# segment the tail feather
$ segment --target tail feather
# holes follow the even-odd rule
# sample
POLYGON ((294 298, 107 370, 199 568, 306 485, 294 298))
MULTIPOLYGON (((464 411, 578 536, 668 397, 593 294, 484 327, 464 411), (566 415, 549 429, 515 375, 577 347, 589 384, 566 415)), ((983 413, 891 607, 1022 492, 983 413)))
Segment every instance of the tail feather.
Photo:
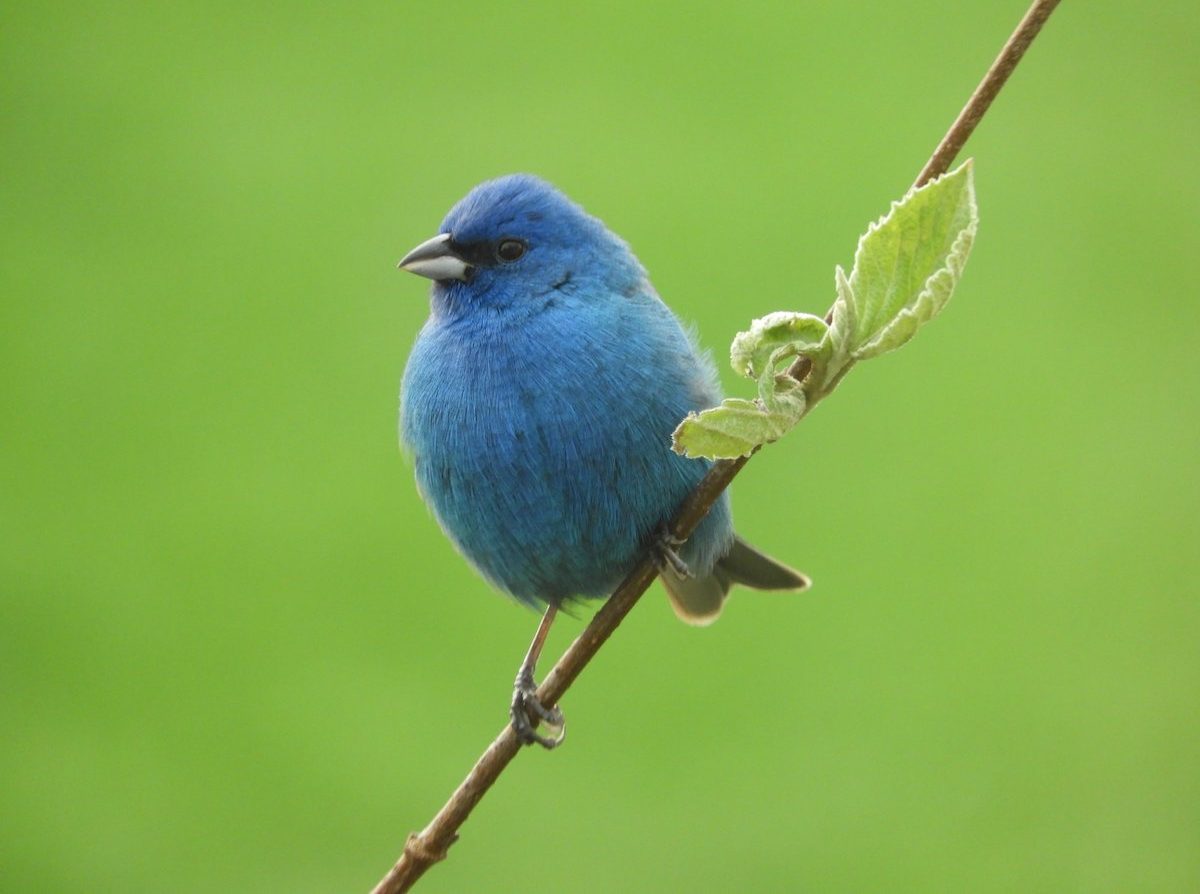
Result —
POLYGON ((696 626, 707 626, 719 617, 730 586, 729 580, 717 571, 705 578, 682 578, 672 568, 665 568, 661 574, 672 607, 681 621, 696 626))
POLYGON ((806 589, 812 585, 807 576, 767 556, 736 536, 733 545, 729 553, 718 562, 717 568, 724 572, 732 581, 758 590, 779 591, 797 591, 806 589))
POLYGON ((729 553, 718 562, 709 576, 702 578, 684 578, 669 567, 664 568, 661 576, 674 611, 681 620, 697 626, 707 626, 718 618, 733 583, 738 583, 754 589, 780 591, 797 591, 807 589, 812 583, 807 576, 784 565, 760 552, 736 536, 729 553))

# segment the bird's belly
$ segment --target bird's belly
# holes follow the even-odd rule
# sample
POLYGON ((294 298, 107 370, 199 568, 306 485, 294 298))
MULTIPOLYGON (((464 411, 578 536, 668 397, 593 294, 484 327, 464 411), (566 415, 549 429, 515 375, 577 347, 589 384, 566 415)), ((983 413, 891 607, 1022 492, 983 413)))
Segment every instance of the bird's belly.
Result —
MULTIPOLYGON (((409 361, 402 398, 403 437, 414 459, 418 485, 445 532, 484 576, 526 603, 557 602, 573 596, 606 597, 633 566, 656 531, 703 476, 709 464, 679 457, 670 448, 671 433, 687 412, 698 407, 692 354, 663 366, 670 347, 656 347, 634 362, 603 353, 607 342, 572 351, 551 339, 490 339, 485 351, 443 329, 424 332, 409 361)), ((697 573, 706 575, 733 538, 727 502, 722 498, 683 552, 697 573)))
POLYGON ((668 469, 656 469, 668 457, 662 440, 649 446, 618 419, 609 429, 555 400, 518 388, 504 395, 464 391, 425 418, 412 420, 412 427, 434 435, 414 451, 419 486, 449 536, 486 577, 521 599, 533 602, 558 602, 572 595, 605 597, 635 562, 648 535, 679 502, 668 469))

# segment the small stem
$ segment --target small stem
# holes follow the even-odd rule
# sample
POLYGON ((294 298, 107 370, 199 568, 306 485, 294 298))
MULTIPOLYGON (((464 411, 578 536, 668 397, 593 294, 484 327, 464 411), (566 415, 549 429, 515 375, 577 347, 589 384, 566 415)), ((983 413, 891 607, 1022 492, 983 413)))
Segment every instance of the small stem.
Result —
MULTIPOLYGON (((444 806, 422 832, 409 836, 399 860, 373 890, 373 894, 398 894, 409 890, 433 864, 445 858, 448 848, 458 839, 457 831, 522 746, 511 726, 506 724, 444 806)), ((945 173, 1059 0, 1036 0, 917 179, 917 187, 945 173)), ((543 704, 556 704, 658 575, 654 560, 649 553, 617 588, 548 674, 536 694, 543 704)), ((668 532, 679 540, 688 538, 727 486, 748 462, 749 456, 716 462, 681 506, 668 532)), ((788 372, 802 380, 809 370, 808 360, 800 359, 788 372)))
POLYGON ((948 171, 951 165, 1050 15, 1061 0, 1035 0, 1002 49, 1000 53, 915 181, 914 187, 919 187, 948 171))

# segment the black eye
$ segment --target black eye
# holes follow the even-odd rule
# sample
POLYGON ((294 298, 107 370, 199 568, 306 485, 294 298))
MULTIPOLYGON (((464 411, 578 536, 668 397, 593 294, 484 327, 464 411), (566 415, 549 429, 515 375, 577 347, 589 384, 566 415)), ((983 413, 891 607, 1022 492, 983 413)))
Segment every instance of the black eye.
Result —
POLYGON ((526 246, 522 241, 514 239, 506 239, 499 242, 496 249, 496 255, 499 260, 503 262, 512 262, 517 260, 522 257, 526 250, 526 246))

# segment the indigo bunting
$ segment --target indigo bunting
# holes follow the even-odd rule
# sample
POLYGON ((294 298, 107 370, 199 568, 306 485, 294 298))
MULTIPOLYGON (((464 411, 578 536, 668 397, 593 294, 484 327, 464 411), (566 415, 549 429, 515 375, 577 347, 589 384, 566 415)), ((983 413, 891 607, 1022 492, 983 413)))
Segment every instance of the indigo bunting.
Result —
POLYGON ((533 667, 556 609, 569 599, 606 597, 651 549, 675 613, 686 622, 702 625, 716 620, 733 582, 767 590, 799 590, 809 585, 806 577, 759 552, 734 535, 728 495, 724 493, 685 544, 664 537, 665 525, 711 464, 683 457, 671 450, 671 433, 686 414, 720 402, 713 363, 655 292, 644 269, 625 242, 555 188, 534 176, 517 174, 479 184, 450 210, 436 235, 407 253, 398 267, 432 280, 431 312, 409 356, 401 388, 401 440, 413 459, 418 490, 455 546, 490 583, 528 605, 547 610, 517 680, 510 714, 521 740, 551 747, 561 741, 563 722, 557 706, 547 709, 534 698, 533 667), (529 712, 559 729, 556 738, 540 736, 529 720, 529 712))

